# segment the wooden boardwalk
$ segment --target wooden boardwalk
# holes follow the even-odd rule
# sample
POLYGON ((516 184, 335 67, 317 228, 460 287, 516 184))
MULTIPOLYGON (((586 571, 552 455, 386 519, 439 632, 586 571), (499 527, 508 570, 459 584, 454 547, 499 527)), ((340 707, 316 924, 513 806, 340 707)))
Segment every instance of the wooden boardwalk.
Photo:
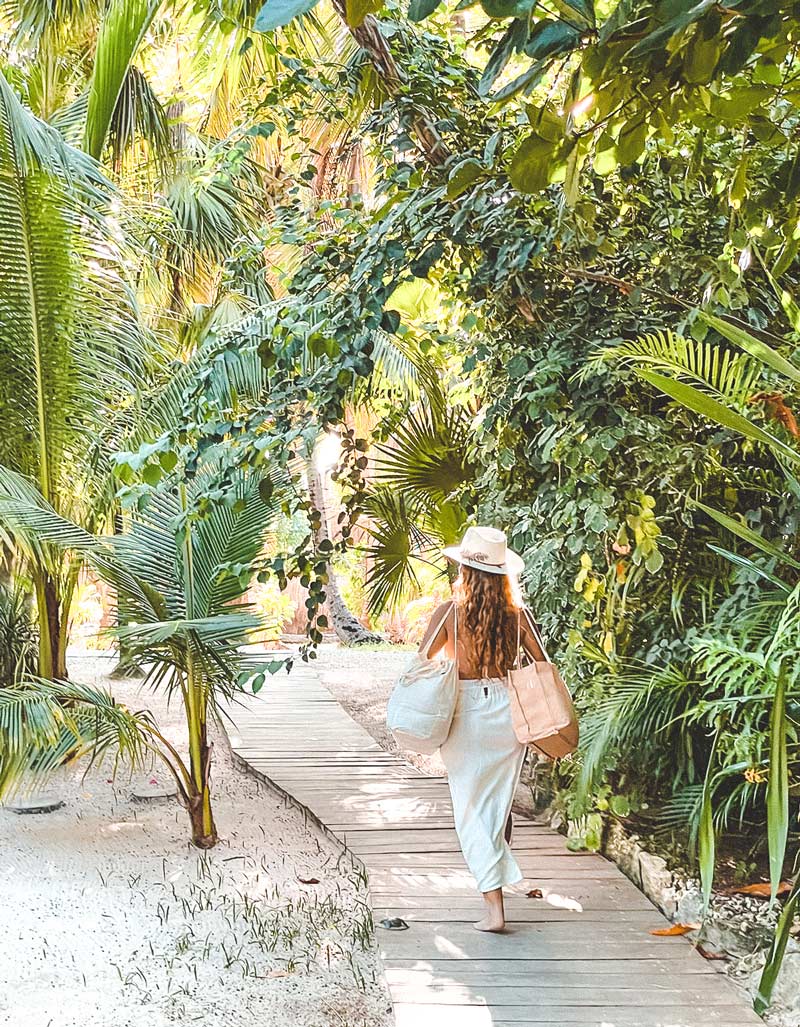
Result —
POLYGON ((513 895, 507 898, 508 933, 494 936, 477 933, 470 924, 481 915, 481 901, 462 859, 455 834, 446 779, 424 775, 402 759, 383 750, 334 700, 310 667, 299 666, 290 676, 271 679, 262 692, 231 711, 230 739, 234 752, 345 844, 367 869, 375 921, 399 915, 411 928, 400 933, 375 928, 398 1027, 572 1027, 747 1027, 762 1024, 745 997, 682 937, 653 937, 649 929, 667 925, 662 915, 614 865, 599 855, 571 853, 558 833, 516 818, 513 847, 529 887, 541 889, 542 899, 513 895))

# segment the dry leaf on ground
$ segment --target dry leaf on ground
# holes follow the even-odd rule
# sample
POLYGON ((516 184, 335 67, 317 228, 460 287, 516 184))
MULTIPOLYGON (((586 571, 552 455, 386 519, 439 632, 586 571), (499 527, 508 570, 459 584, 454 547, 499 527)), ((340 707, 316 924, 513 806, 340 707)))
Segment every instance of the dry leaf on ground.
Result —
MULTIPOLYGON (((737 887, 732 887, 725 890, 725 894, 738 894, 765 898, 769 898, 771 894, 771 888, 769 882, 759 882, 753 884, 737 887)), ((781 881, 778 887, 777 893, 778 897, 786 894, 792 889, 792 883, 789 881, 781 881)))
POLYGON ((724 953, 710 951, 704 948, 700 945, 696 945, 695 947, 698 953, 704 958, 708 960, 723 960, 727 958, 724 953))
POLYGON ((681 923, 671 925, 665 928, 657 928, 650 931, 650 935, 661 936, 677 936, 684 935, 693 931, 699 930, 701 925, 696 923, 681 923))
POLYGON ((320 883, 319 879, 311 877, 312 878, 304 878, 298 877, 297 879, 299 883, 309 885, 315 885, 320 883))

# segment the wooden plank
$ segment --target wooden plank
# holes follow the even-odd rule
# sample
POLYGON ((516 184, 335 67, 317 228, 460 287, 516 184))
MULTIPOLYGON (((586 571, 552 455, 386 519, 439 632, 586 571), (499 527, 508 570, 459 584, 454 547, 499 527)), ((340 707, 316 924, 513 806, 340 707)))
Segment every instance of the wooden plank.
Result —
POLYGON ((539 980, 548 978, 551 972, 578 975, 604 973, 619 973, 622 967, 639 983, 643 976, 662 975, 686 977, 705 974, 721 977, 714 964, 701 958, 687 946, 683 955, 673 954, 674 958, 666 959, 637 957, 618 964, 607 965, 601 960, 568 957, 564 959, 520 959, 506 960, 500 966, 496 960, 477 959, 467 962, 453 958, 386 957, 385 962, 387 977, 396 971, 413 971, 431 974, 438 978, 446 975, 449 979, 471 981, 475 975, 518 975, 539 980))
MULTIPOLYGON (((525 923, 554 923, 558 922, 611 925, 620 923, 633 924, 646 932, 655 926, 660 926, 656 913, 651 909, 622 910, 618 908, 589 910, 578 913, 569 910, 549 908, 530 903, 526 906, 506 902, 506 920, 510 925, 525 923)), ((471 923, 483 917, 483 905, 479 897, 468 906, 462 900, 447 907, 425 907, 409 908, 404 900, 394 903, 382 903, 373 896, 372 903, 376 919, 400 917, 409 922, 424 921, 440 923, 445 912, 450 923, 471 923)))
MULTIPOLYGON (((509 909, 515 908, 521 902, 553 911, 566 912, 579 916, 585 912, 602 910, 617 911, 637 910, 646 911, 658 924, 661 918, 660 914, 649 900, 634 888, 615 887, 615 882, 603 882, 604 886, 589 888, 584 882, 563 882, 561 887, 549 889, 542 884, 543 899, 528 899, 512 896, 507 897, 506 902, 509 909), (563 885, 577 883, 579 887, 572 890, 563 885)), ((476 888, 432 894, 411 894, 403 892, 381 890, 371 876, 370 889, 373 903, 410 910, 422 908, 447 910, 473 905, 480 909, 480 899, 476 888)))
MULTIPOLYGON (((558 852, 544 852, 534 849, 515 849, 514 854, 523 872, 529 867, 532 874, 539 870, 562 870, 568 867, 570 872, 583 871, 593 878, 598 870, 604 871, 611 870, 614 878, 619 871, 614 865, 605 860, 590 856, 558 852)), ((426 868, 430 870, 447 869, 451 867, 461 867, 465 866, 462 853, 432 852, 422 853, 396 852, 394 853, 374 853, 370 855, 370 866, 378 869, 397 868, 403 872, 415 872, 426 868)))
POLYGON ((628 962, 608 972, 598 973, 596 963, 566 960, 562 963, 553 962, 516 961, 509 970, 482 971, 462 968, 464 964, 458 964, 457 977, 446 971, 439 973, 434 969, 389 968, 385 972, 387 984, 399 987, 410 984, 427 985, 434 989, 453 986, 479 990, 507 986, 531 986, 548 995, 551 989, 570 989, 574 992, 593 992, 600 988, 612 988, 621 993, 628 991, 639 993, 643 986, 643 974, 648 989, 655 991, 672 991, 677 988, 691 990, 699 988, 703 982, 709 982, 713 988, 721 987, 724 993, 729 993, 727 982, 709 968, 705 973, 686 973, 685 980, 675 975, 675 961, 660 964, 655 961, 628 962), (516 972, 518 965, 524 968, 516 972))
POLYGON ((684 1005, 654 1009, 607 1005, 584 1006, 570 1005, 543 1006, 539 1003, 500 1007, 497 1018, 489 1007, 462 1006, 444 1007, 436 1004, 417 1002, 409 1003, 401 1002, 394 1005, 396 1027, 501 1027, 505 1025, 556 1025, 579 1024, 594 1027, 712 1027, 746 1027, 751 1024, 758 1024, 763 1027, 763 1021, 743 1012, 741 1005, 733 1003, 723 1006, 705 1006, 701 1009, 684 1005))
POLYGON ((415 1002, 421 995, 425 1003, 441 1005, 486 1005, 494 1007, 534 1005, 546 1008, 554 1005, 587 1007, 602 1006, 662 1010, 666 1007, 731 1006, 731 994, 724 981, 711 977, 699 976, 693 979, 696 983, 692 986, 671 976, 671 987, 652 988, 646 980, 638 987, 623 988, 615 986, 599 975, 594 975, 592 988, 587 987, 585 980, 557 985, 550 982, 545 986, 533 981, 527 984, 486 984, 476 987, 454 982, 432 984, 421 981, 390 985, 393 1002, 415 1002))

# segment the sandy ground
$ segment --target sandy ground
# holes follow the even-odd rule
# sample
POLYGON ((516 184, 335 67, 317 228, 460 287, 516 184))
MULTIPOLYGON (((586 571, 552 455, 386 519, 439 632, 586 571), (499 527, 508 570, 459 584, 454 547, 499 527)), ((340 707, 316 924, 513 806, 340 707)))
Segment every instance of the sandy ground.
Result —
MULTIPOLYGON (((337 867, 338 850, 262 784, 234 766, 218 738, 214 779, 216 818, 222 842, 207 855, 188 844, 188 824, 183 810, 169 799, 138 801, 131 798, 131 775, 121 771, 113 781, 110 766, 73 768, 53 785, 66 804, 54 814, 22 816, 0 808, 0 1024, 10 1027, 141 1027, 197 1023, 207 1027, 387 1027, 392 1022, 373 939, 363 884, 347 863, 337 867)), ((162 695, 140 692, 141 683, 112 681, 108 685, 128 706, 149 706, 179 748, 186 744, 179 709, 167 709, 162 695)), ((71 659, 71 676, 86 682, 104 680, 110 659, 71 659)), ((137 782, 168 781, 163 769, 156 767, 137 782)))

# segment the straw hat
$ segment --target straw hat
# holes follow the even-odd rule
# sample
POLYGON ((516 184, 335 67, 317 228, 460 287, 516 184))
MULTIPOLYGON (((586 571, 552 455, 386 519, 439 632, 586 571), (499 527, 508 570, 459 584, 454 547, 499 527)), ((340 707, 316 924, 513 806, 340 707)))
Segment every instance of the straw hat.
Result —
POLYGON ((443 549, 444 555, 450 560, 469 567, 490 573, 517 576, 524 568, 524 562, 519 555, 508 549, 504 531, 483 525, 468 528, 460 544, 443 549))

